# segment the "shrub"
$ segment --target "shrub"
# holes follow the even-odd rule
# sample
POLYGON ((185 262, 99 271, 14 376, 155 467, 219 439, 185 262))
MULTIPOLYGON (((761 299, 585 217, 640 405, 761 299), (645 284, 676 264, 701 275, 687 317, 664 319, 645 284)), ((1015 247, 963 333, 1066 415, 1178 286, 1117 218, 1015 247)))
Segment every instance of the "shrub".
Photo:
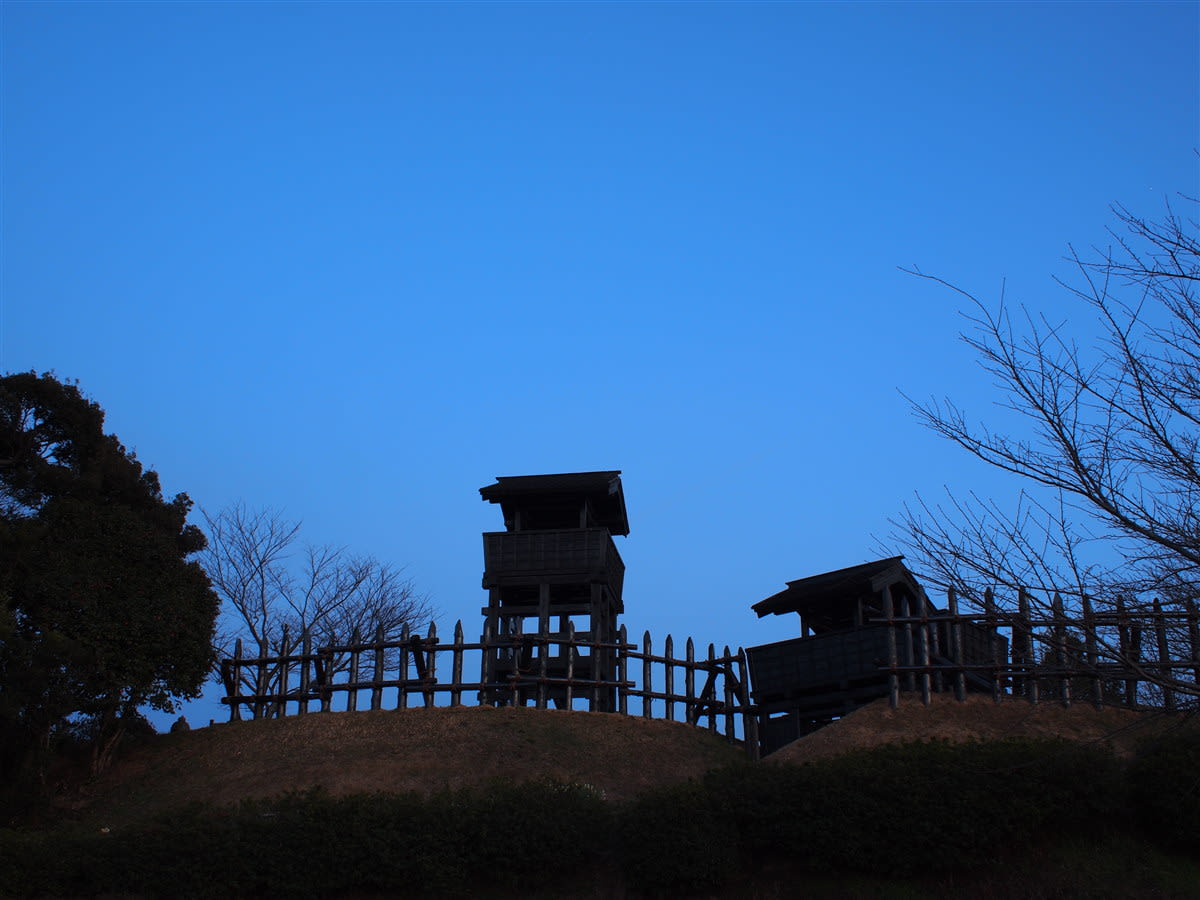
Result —
POLYGON ((622 811, 618 821, 624 872, 631 885, 650 894, 675 896, 719 887, 734 873, 737 860, 737 838, 731 819, 716 811, 706 787, 695 782, 646 792, 622 811))
POLYGON ((1195 854, 1200 852, 1200 728, 1186 731, 1179 730, 1144 743, 1128 768, 1127 779, 1128 801, 1138 822, 1147 834, 1165 846, 1195 854))

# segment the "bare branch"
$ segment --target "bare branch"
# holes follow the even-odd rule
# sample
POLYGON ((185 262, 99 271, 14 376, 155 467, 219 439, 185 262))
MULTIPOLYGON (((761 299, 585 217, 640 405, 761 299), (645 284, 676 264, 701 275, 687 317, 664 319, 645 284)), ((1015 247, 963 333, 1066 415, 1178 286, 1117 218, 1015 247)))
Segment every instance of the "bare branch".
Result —
POLYGON ((248 638, 260 652, 281 653, 285 626, 294 640, 307 631, 316 646, 346 643, 354 631, 372 635, 381 626, 387 639, 397 638, 405 626, 417 631, 433 619, 430 601, 396 568, 368 556, 353 556, 343 548, 321 545, 298 545, 301 523, 288 520, 278 509, 250 510, 242 504, 236 504, 214 515, 204 512, 209 541, 201 561, 223 603, 222 625, 217 643, 218 656, 228 656, 235 638, 248 638))
POLYGON ((1200 229, 1194 219, 1182 219, 1168 206, 1164 219, 1148 221, 1117 205, 1114 247, 1085 257, 1068 249, 1078 279, 1057 284, 1082 303, 1103 334, 1095 345, 1079 346, 1064 326, 1019 308, 1019 317, 1004 296, 991 307, 970 292, 913 268, 904 271, 948 287, 967 300, 965 341, 994 380, 1002 405, 1022 416, 1029 427, 1016 434, 999 433, 973 420, 950 399, 910 402, 919 421, 993 467, 1019 476, 1026 484, 1010 513, 974 495, 930 507, 921 497, 894 522, 893 536, 934 584, 956 589, 964 598, 979 597, 984 587, 1026 588, 1047 598, 1057 591, 1079 603, 1085 595, 1098 604, 1115 603, 1118 596, 1140 605, 1155 597, 1179 610, 1200 598, 1200 270, 1200 229))

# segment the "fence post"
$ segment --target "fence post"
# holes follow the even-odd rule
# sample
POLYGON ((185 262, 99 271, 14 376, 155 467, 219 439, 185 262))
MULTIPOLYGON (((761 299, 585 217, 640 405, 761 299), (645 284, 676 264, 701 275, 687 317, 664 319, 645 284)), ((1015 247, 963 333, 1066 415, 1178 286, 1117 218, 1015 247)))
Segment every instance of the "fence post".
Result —
POLYGON ((907 598, 902 595, 900 605, 902 624, 902 631, 904 638, 903 649, 903 664, 905 668, 904 679, 904 687, 907 692, 914 692, 917 688, 917 680, 913 668, 916 662, 916 654, 914 645, 912 616, 913 612, 907 598))
POLYGON ((1083 623, 1085 643, 1086 664, 1089 671, 1093 673, 1091 680, 1092 684, 1091 692, 1093 705, 1098 709, 1102 709, 1104 702, 1104 688, 1099 669, 1098 639, 1096 631, 1097 627, 1093 608, 1089 597, 1085 594, 1082 598, 1083 623))
POLYGON ((266 660, 268 651, 265 639, 259 642, 256 672, 255 697, 253 708, 253 718, 257 719, 265 714, 264 699, 268 692, 266 660))
POLYGON ((921 673, 920 680, 922 704, 928 708, 931 701, 930 644, 928 607, 923 598, 918 598, 921 608, 921 615, 919 627, 920 637, 920 657, 921 673))
POLYGON ((1028 592, 1023 588, 1018 589, 1018 623, 1021 635, 1021 663, 1023 674, 1022 682, 1025 694, 1031 705, 1037 705, 1039 698, 1039 685, 1035 674, 1036 666, 1032 620, 1028 592))
MULTIPOLYGON (((674 694, 674 667, 673 638, 669 633, 664 642, 665 672, 665 689, 664 687, 666 717, 668 721, 674 721, 673 716, 675 702, 673 698, 674 694)), ((1200 648, 1200 641, 1195 645, 1200 648)), ((1200 661, 1200 655, 1196 658, 1200 661)))
POLYGON ((643 636, 642 690, 643 706, 642 714, 643 718, 651 718, 652 712, 652 701, 651 697, 653 680, 651 659, 652 653, 652 641, 650 633, 647 629, 643 636))
POLYGON ((737 661, 739 677, 739 697, 743 719, 743 733, 746 749, 752 761, 758 761, 760 752, 757 715, 752 707, 751 702, 748 672, 748 661, 746 652, 743 647, 739 647, 737 661))
POLYGON ((685 647, 686 658, 685 671, 685 715, 687 724, 695 725, 697 719, 695 701, 695 675, 694 646, 693 639, 688 637, 685 647))
POLYGON ((1127 613, 1124 598, 1118 595, 1116 602, 1121 660, 1128 673, 1125 682, 1125 705, 1131 708, 1137 708, 1137 685, 1136 670, 1140 662, 1141 629, 1139 624, 1131 620, 1127 613))
POLYGON ((481 704, 496 705, 496 692, 492 686, 495 680, 495 667, 493 655, 496 651, 494 647, 495 642, 492 622, 489 617, 485 622, 480 642, 481 646, 481 665, 480 676, 481 688, 477 696, 477 701, 481 704))
POLYGON ((426 658, 422 681, 424 708, 434 708, 437 682, 437 653, 440 643, 437 631, 436 622, 430 621, 424 645, 419 652, 426 658))
POLYGON ((1184 600, 1187 613, 1187 620, 1191 657, 1193 665, 1193 677, 1198 687, 1200 687, 1200 619, 1195 602, 1190 597, 1184 600))
POLYGON ((713 679, 717 670, 716 665, 716 656, 714 644, 710 642, 708 649, 708 661, 706 683, 712 683, 712 696, 709 701, 710 707, 708 711, 709 724, 708 727, 711 733, 717 733, 717 717, 712 706, 715 706, 716 694, 716 687, 713 679))
POLYGON ((1055 663, 1059 676, 1059 689, 1062 705, 1069 708, 1072 702, 1071 689, 1071 679, 1068 671, 1066 647, 1066 623, 1062 599, 1060 593, 1056 592, 1052 600, 1052 614, 1053 618, 1052 633, 1053 648, 1055 663))
POLYGON ((311 659, 311 639, 309 630, 307 628, 302 632, 301 643, 299 698, 298 715, 305 715, 308 711, 308 701, 310 689, 310 680, 309 671, 311 659))
POLYGON ((883 610, 887 628, 888 676, 889 700, 890 708, 895 709, 899 707, 899 678, 896 670, 898 665, 896 628, 894 620, 894 604, 890 586, 885 585, 882 590, 883 610))
POLYGON ((628 691, 626 687, 628 680, 628 638, 626 626, 621 624, 617 635, 618 647, 617 684, 616 689, 617 710, 622 714, 628 714, 628 691))
POLYGON ((464 634, 461 619, 459 619, 456 624, 454 635, 452 666, 451 706, 456 707, 461 706, 463 661, 463 654, 464 634))
MULTIPOLYGON (((945 653, 950 653, 950 648, 942 648, 943 635, 940 626, 945 620, 936 615, 936 607, 930 607, 927 598, 923 598, 923 606, 930 620, 926 626, 928 631, 933 683, 932 687, 933 693, 940 694, 946 691, 945 678, 945 653)), ((950 636, 947 630, 944 638, 949 642, 950 636)))
POLYGON ((723 680, 723 693, 722 698, 724 707, 725 727, 727 740, 732 743, 736 741, 736 731, 734 717, 734 683, 736 679, 734 673, 734 659, 727 644, 723 649, 723 663, 724 667, 723 680))
POLYGON ((349 680, 349 687, 347 701, 347 711, 357 711, 358 687, 360 677, 360 649, 362 645, 361 634, 357 625, 352 631, 350 647, 349 680))
POLYGON ((589 631, 590 639, 584 643, 590 647, 589 655, 592 675, 589 711, 601 711, 600 694, 601 679, 603 674, 600 665, 602 657, 598 646, 601 630, 593 618, 589 631))
POLYGON ((566 651, 567 655, 565 698, 565 708, 570 711, 573 707, 574 689, 574 677, 576 658, 576 642, 574 622, 568 618, 566 635, 567 639, 566 651))
POLYGON ((243 652, 243 641, 239 637, 235 642, 234 655, 231 667, 231 679, 232 689, 227 682, 226 689, 230 696, 230 721, 241 721, 241 704, 239 700, 241 692, 241 672, 243 652))
POLYGON ((374 663, 371 692, 371 710, 378 710, 382 708, 382 683, 384 679, 384 631, 382 624, 377 626, 372 647, 374 655, 373 659, 374 663))
POLYGON ((274 680, 275 685, 272 705, 276 719, 286 717, 287 707, 286 709, 290 663, 289 654, 291 650, 290 643, 289 626, 283 625, 280 649, 274 680))
POLYGON ((985 618, 985 626, 988 632, 988 639, 991 650, 993 669, 992 675, 993 701, 998 704, 1002 701, 1005 684, 1003 671, 1007 664, 1007 653, 1003 664, 1000 659, 1000 642, 998 634, 998 620, 993 591, 990 587, 985 589, 983 598, 985 618))
MULTIPOLYGON (((410 647, 412 638, 409 624, 405 623, 402 627, 400 638, 400 646, 397 653, 397 676, 398 686, 397 709, 408 709, 410 655, 411 651, 410 647)), ((485 631, 488 624, 485 623, 485 631)))
POLYGON ((1152 603, 1154 625, 1157 639, 1158 667, 1159 676, 1162 682, 1164 710, 1172 713, 1175 709, 1175 690, 1170 686, 1173 679, 1173 671, 1171 665, 1166 621, 1159 599, 1155 598, 1152 603))
POLYGON ((956 700, 961 702, 966 699, 963 640, 963 624, 959 616, 958 600, 955 588, 951 587, 947 592, 947 597, 949 620, 952 661, 955 667, 954 672, 954 691, 956 700))

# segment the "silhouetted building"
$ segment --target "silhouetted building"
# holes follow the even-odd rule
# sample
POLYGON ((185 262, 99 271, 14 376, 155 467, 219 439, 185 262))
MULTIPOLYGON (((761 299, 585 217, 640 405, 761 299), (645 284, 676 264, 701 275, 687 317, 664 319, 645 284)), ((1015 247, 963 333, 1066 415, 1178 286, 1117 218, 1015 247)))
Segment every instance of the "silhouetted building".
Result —
MULTIPOLYGON (((788 582, 786 589, 751 606, 759 617, 795 613, 800 617, 800 638, 747 648, 754 701, 759 710, 762 747, 768 753, 871 701, 888 695, 889 626, 885 624, 885 591, 890 595, 893 616, 900 618, 930 616, 942 613, 931 604, 918 580, 902 563, 903 557, 892 557, 788 582)), ((965 622, 962 627, 964 662, 990 663, 994 649, 992 639, 1005 640, 987 629, 965 622)), ((951 639, 946 623, 931 625, 930 663, 950 663, 945 655, 951 639)), ((911 625, 898 624, 898 665, 914 667, 914 630, 911 625)), ((968 678, 968 690, 991 690, 991 681, 978 675, 968 678)), ((909 671, 904 684, 911 689, 915 675, 909 671)))
MULTIPOLYGON (((495 484, 479 489, 483 500, 501 505, 506 531, 483 533, 485 567, 482 586, 489 591, 488 605, 483 609, 485 628, 493 635, 537 635, 563 639, 571 622, 578 640, 607 643, 615 646, 578 654, 571 662, 571 678, 593 681, 600 699, 593 709, 612 710, 615 705, 617 618, 623 611, 622 592, 624 565, 612 539, 614 535, 628 535, 629 529, 619 471, 498 477, 495 484)), ((544 670, 548 679, 567 677, 567 654, 540 659, 541 649, 531 641, 523 652, 493 651, 484 656, 482 679, 485 683, 504 683, 539 677, 544 670)), ((565 701, 565 688, 550 686, 549 697, 560 707, 565 701)), ((499 691, 493 699, 497 703, 504 695, 499 691)))

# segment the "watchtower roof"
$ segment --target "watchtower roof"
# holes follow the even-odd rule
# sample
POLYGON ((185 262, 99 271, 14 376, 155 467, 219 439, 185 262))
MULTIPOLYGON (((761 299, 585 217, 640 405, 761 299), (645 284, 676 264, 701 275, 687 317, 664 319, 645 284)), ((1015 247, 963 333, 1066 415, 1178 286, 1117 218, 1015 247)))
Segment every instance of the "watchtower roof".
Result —
POLYGON ((628 535, 629 527, 619 470, 515 476, 497 476, 495 484, 479 488, 482 500, 500 504, 507 520, 512 509, 549 501, 588 501, 595 512, 596 520, 614 535, 628 535))
POLYGON ((880 591, 884 588, 900 584, 906 586, 913 596, 920 597, 925 594, 913 574, 902 564, 903 556, 897 556, 828 572, 788 582, 786 589, 751 606, 760 618, 769 614, 799 613, 808 616, 880 591))

